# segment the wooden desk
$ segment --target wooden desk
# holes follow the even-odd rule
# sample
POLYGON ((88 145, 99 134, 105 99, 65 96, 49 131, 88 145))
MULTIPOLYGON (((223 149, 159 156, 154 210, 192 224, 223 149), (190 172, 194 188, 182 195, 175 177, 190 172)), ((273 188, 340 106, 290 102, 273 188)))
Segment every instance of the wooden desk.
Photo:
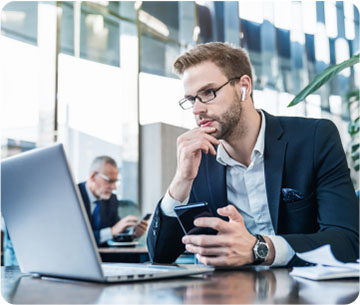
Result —
POLYGON ((143 263, 149 261, 148 251, 146 246, 141 246, 139 247, 115 247, 99 248, 99 252, 103 262, 117 262, 138 263, 143 263))
POLYGON ((26 275, 22 275, 17 267, 2 267, 2 296, 10 303, 19 304, 23 303, 30 304, 72 304, 76 303, 87 304, 107 304, 111 303, 122 304, 222 304, 289 304, 324 304, 351 303, 357 298, 359 291, 359 281, 356 279, 316 282, 309 280, 296 280, 289 275, 289 270, 285 268, 273 269, 267 269, 263 267, 259 267, 233 271, 217 271, 210 275, 189 277, 176 279, 158 280, 143 282, 115 284, 102 284, 87 282, 52 279, 39 279, 26 275))

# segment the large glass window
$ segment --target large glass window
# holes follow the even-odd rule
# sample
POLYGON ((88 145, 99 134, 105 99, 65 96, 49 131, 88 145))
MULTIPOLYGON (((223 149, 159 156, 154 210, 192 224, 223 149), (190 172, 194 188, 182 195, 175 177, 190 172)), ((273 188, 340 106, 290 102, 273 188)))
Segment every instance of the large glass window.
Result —
MULTIPOLYGON (((56 139, 64 144, 77 182, 87 179, 89 167, 93 158, 100 154, 108 154, 117 161, 123 182, 118 191, 119 198, 138 202, 138 143, 137 96, 128 92, 137 92, 136 87, 129 83, 129 74, 120 69, 120 60, 124 63, 131 62, 131 67, 136 73, 130 73, 132 82, 136 84, 137 74, 137 42, 135 22, 123 25, 119 12, 119 3, 104 5, 108 10, 102 10, 94 5, 77 2, 63 2, 58 7, 53 3, 21 2, 7 4, 1 15, 3 25, 0 40, 2 55, 0 59, 1 140, 3 157, 32 148, 53 143, 56 139), (56 16, 60 16, 61 52, 56 66, 56 16), (57 112, 58 130, 54 129, 54 119, 57 112), (124 50, 129 50, 120 57, 120 47, 124 50), (55 104, 56 100, 58 105, 56 113, 55 104), (58 87, 55 92, 56 79, 58 87), (122 26, 120 34, 120 22, 122 26)), ((129 6, 129 12, 134 11, 134 7, 129 6)))

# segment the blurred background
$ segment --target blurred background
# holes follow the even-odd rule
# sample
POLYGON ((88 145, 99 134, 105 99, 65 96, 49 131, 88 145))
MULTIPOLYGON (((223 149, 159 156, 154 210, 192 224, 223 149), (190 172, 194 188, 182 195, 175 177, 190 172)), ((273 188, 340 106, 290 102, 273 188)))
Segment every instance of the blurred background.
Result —
MULTIPOLYGON (((220 41, 243 47, 248 51, 254 70, 254 104, 274 115, 283 115, 330 118, 337 126, 341 135, 345 151, 349 151, 350 136, 347 130, 352 111, 358 112, 358 108, 350 110, 346 98, 347 93, 359 87, 360 65, 345 69, 325 86, 294 107, 286 108, 294 96, 313 79, 315 75, 330 65, 339 63, 359 52, 359 10, 349 1, 242 1, 123 1, 43 2, 39 1, 9 2, 2 7, 0 45, 0 84, 1 158, 57 142, 63 142, 76 182, 84 181, 87 177, 90 164, 93 158, 101 154, 111 155, 118 163, 122 182, 117 191, 118 198, 133 202, 132 206, 122 208, 135 209, 140 214, 152 211, 167 187, 176 167, 176 136, 195 126, 191 111, 182 111, 177 102, 183 95, 181 82, 172 70, 172 63, 183 51, 200 43, 220 41)), ((352 169, 353 184, 358 188, 358 173, 352 169)), ((349 168, 352 161, 349 157, 349 168)))

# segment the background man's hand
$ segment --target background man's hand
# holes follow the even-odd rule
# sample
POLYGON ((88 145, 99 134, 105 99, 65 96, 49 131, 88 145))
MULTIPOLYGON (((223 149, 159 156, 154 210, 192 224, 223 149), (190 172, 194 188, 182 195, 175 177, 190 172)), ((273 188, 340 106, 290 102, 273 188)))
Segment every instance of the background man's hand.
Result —
POLYGON ((210 134, 216 131, 216 128, 212 127, 197 127, 185 133, 178 138, 177 143, 177 168, 175 176, 169 188, 169 192, 171 197, 179 201, 185 200, 190 192, 193 181, 197 175, 199 166, 201 161, 201 152, 214 154, 215 156, 216 152, 214 145, 219 145, 220 142, 213 136, 210 134))
POLYGON ((115 236, 123 232, 128 228, 131 227, 135 227, 138 223, 138 219, 137 217, 132 215, 128 215, 120 220, 111 228, 111 232, 113 236, 115 236))
MULTIPOLYGON (((248 232, 245 226, 243 218, 233 205, 229 205, 218 210, 218 215, 229 217, 229 222, 223 221, 222 219, 215 217, 207 217, 197 218, 194 222, 195 225, 201 227, 210 227, 218 231, 218 235, 185 235, 182 240, 189 252, 196 254, 199 261, 205 264, 217 266, 239 266, 253 263, 254 259, 252 250, 256 242, 256 238, 248 232)), ((271 243, 270 247, 271 257, 275 254, 271 243)), ((272 242, 267 238, 266 239, 268 244, 272 242)))
POLYGON ((142 220, 141 222, 136 225, 134 229, 134 233, 136 237, 140 237, 146 233, 148 226, 148 221, 146 220, 142 220))

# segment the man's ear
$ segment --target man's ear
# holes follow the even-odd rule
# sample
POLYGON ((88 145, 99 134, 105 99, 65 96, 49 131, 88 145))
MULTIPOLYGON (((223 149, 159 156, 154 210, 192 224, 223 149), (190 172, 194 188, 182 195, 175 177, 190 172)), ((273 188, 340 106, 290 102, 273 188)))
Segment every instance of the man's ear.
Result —
MULTIPOLYGON (((245 96, 247 96, 252 94, 252 82, 249 76, 245 74, 245 75, 242 76, 239 83, 240 85, 240 92, 239 92, 241 97, 243 97, 244 95, 244 87, 245 89, 245 96)), ((244 101, 244 99, 241 100, 244 101)))

